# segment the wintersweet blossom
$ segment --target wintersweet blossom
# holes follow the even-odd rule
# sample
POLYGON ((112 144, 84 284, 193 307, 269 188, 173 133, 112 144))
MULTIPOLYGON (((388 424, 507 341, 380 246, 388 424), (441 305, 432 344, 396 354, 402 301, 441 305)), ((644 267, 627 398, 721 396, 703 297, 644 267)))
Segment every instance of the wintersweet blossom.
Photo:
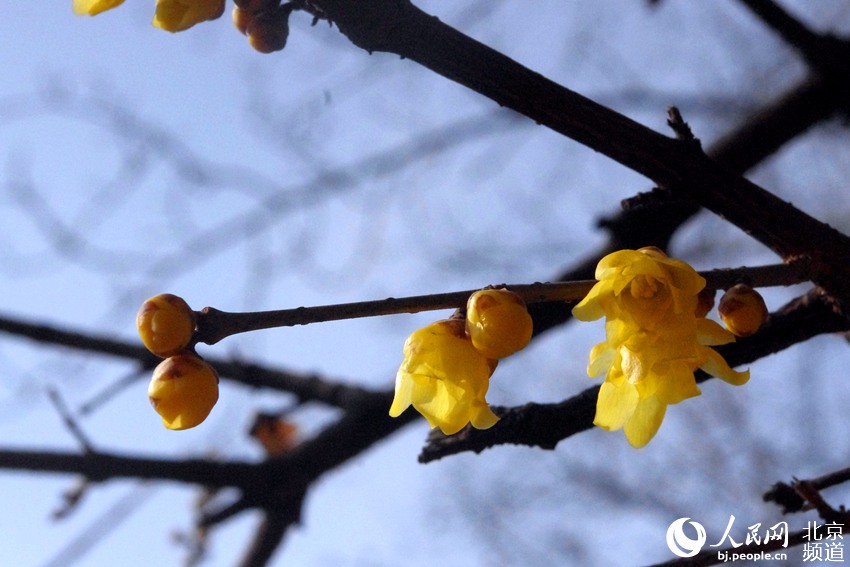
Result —
POLYGON ((606 341, 595 346, 589 355, 588 374, 593 377, 605 373, 605 380, 600 390, 594 424, 608 430, 622 429, 631 445, 641 447, 650 441, 661 425, 667 406, 700 394, 693 373, 699 368, 734 385, 744 384, 749 378, 749 372, 735 372, 711 346, 734 342, 734 336, 714 321, 697 316, 698 294, 705 287, 706 281, 688 264, 668 257, 656 247, 637 250, 622 250, 608 255, 599 262, 595 274, 598 281, 587 295, 573 310, 573 315, 584 322, 606 317, 606 341))
POLYGON ((225 0, 157 0, 155 15, 153 21, 153 26, 172 32, 183 31, 201 22, 218 18, 223 14, 225 6, 225 0))
POLYGON ((116 7, 122 4, 125 0, 73 0, 73 10, 76 15, 86 15, 93 16, 116 7))
POLYGON ((445 435, 454 434, 470 422, 474 428, 485 429, 493 426, 499 419, 490 409, 485 399, 490 377, 497 362, 489 360, 479 352, 465 334, 463 319, 451 319, 436 322, 412 333, 404 343, 404 359, 398 371, 395 386, 395 396, 389 412, 390 416, 397 417, 411 405, 426 418, 432 428, 439 427, 445 435))

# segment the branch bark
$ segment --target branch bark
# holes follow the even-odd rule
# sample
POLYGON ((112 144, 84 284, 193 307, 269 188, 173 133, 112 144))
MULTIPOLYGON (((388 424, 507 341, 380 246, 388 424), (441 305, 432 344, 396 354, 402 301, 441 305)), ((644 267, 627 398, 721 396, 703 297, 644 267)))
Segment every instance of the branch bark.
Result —
MULTIPOLYGON (((376 0, 369 2, 352 2, 348 0, 312 0, 314 4, 356 45, 370 52, 381 51, 398 54, 475 91, 609 157, 652 180, 660 186, 697 203, 725 218, 773 250, 785 260, 806 256, 813 259, 813 281, 824 288, 844 307, 850 305, 850 263, 843 260, 850 257, 850 238, 804 213, 711 159, 693 144, 664 136, 528 69, 500 53, 470 38, 422 11, 406 0, 376 0)), ((833 80, 849 81, 845 76, 833 80)))

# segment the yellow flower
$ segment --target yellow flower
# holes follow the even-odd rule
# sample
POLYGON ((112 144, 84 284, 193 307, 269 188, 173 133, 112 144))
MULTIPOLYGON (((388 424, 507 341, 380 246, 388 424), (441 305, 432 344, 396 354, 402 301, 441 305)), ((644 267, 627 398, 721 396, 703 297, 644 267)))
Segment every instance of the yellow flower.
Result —
POLYGON ((178 32, 188 29, 198 23, 219 18, 223 13, 225 5, 225 0, 157 0, 155 15, 153 21, 153 26, 172 32, 178 32))
POLYGON ((505 289, 485 289, 473 293, 467 302, 466 331, 476 349, 486 357, 492 359, 504 358, 524 348, 530 342, 533 330, 533 323, 523 299, 516 294, 505 289))
POLYGON ((404 359, 397 373, 394 399, 389 412, 390 416, 397 417, 411 405, 425 417, 432 428, 438 427, 447 435, 454 434, 469 423, 480 430, 491 427, 499 420, 486 403, 485 397, 496 362, 487 359, 474 347, 465 333, 463 320, 451 319, 434 323, 411 334, 404 344, 404 359))
POLYGON ((636 250, 623 250, 608 255, 599 262, 596 272, 597 283, 572 312, 576 318, 585 322, 606 317, 606 341, 595 346, 590 353, 588 371, 589 376, 606 375, 598 397, 595 424, 607 430, 623 429, 628 440, 634 447, 643 447, 656 434, 668 406, 699 394, 693 373, 699 368, 732 384, 741 385, 749 379, 749 372, 735 372, 718 353, 708 346, 734 342, 734 336, 713 321, 697 316, 698 294, 705 286, 705 280, 686 263, 669 258, 655 247, 636 250))
POLYGON ((73 0, 73 10, 76 15, 86 15, 93 16, 116 7, 122 4, 125 0, 73 0))
POLYGON ((180 354, 165 359, 154 370, 152 379, 149 385, 148 394, 151 405, 162 418, 165 428, 179 430, 195 427, 205 420, 218 400, 218 376, 214 369, 196 354, 180 354))

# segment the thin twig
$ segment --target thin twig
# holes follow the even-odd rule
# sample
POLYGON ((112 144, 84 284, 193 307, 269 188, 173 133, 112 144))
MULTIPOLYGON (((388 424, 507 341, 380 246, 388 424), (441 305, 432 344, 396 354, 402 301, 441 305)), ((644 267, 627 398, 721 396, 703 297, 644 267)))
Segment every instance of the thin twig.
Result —
POLYGON ((71 414, 68 408, 55 388, 49 387, 47 390, 48 396, 59 414, 68 430, 77 440, 85 453, 94 453, 94 447, 76 420, 71 414))
POLYGON ((772 486, 770 490, 763 495, 763 501, 768 502, 773 502, 781 506, 783 514, 798 512, 807 509, 806 502, 808 498, 799 490, 800 486, 808 487, 812 490, 819 491, 845 482, 850 481, 850 466, 812 479, 802 480, 794 479, 792 483, 778 482, 772 486))
MULTIPOLYGON (((465 290, 455 292, 367 301, 351 303, 256 312, 226 312, 208 306, 198 313, 195 341, 212 345, 231 335, 271 328, 295 326, 338 320, 448 309, 463 309, 470 295, 478 290, 465 290)), ((738 283, 745 282, 755 287, 796 284, 807 280, 805 262, 801 260, 790 264, 778 264, 758 267, 721 269, 701 272, 709 287, 716 289, 726 289, 738 283)), ((577 281, 507 285, 503 286, 517 294, 528 304, 548 302, 576 302, 584 298, 596 282, 588 280, 577 281)))

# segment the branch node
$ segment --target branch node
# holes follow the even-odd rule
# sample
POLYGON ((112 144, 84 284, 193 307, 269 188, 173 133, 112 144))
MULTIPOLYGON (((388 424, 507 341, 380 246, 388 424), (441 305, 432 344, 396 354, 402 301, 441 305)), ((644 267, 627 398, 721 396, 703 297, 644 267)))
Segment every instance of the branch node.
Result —
POLYGON ((667 124, 674 132, 678 140, 692 144, 697 148, 701 149, 700 141, 694 135, 688 123, 683 118, 679 110, 676 106, 670 106, 667 113, 668 115, 667 124))

